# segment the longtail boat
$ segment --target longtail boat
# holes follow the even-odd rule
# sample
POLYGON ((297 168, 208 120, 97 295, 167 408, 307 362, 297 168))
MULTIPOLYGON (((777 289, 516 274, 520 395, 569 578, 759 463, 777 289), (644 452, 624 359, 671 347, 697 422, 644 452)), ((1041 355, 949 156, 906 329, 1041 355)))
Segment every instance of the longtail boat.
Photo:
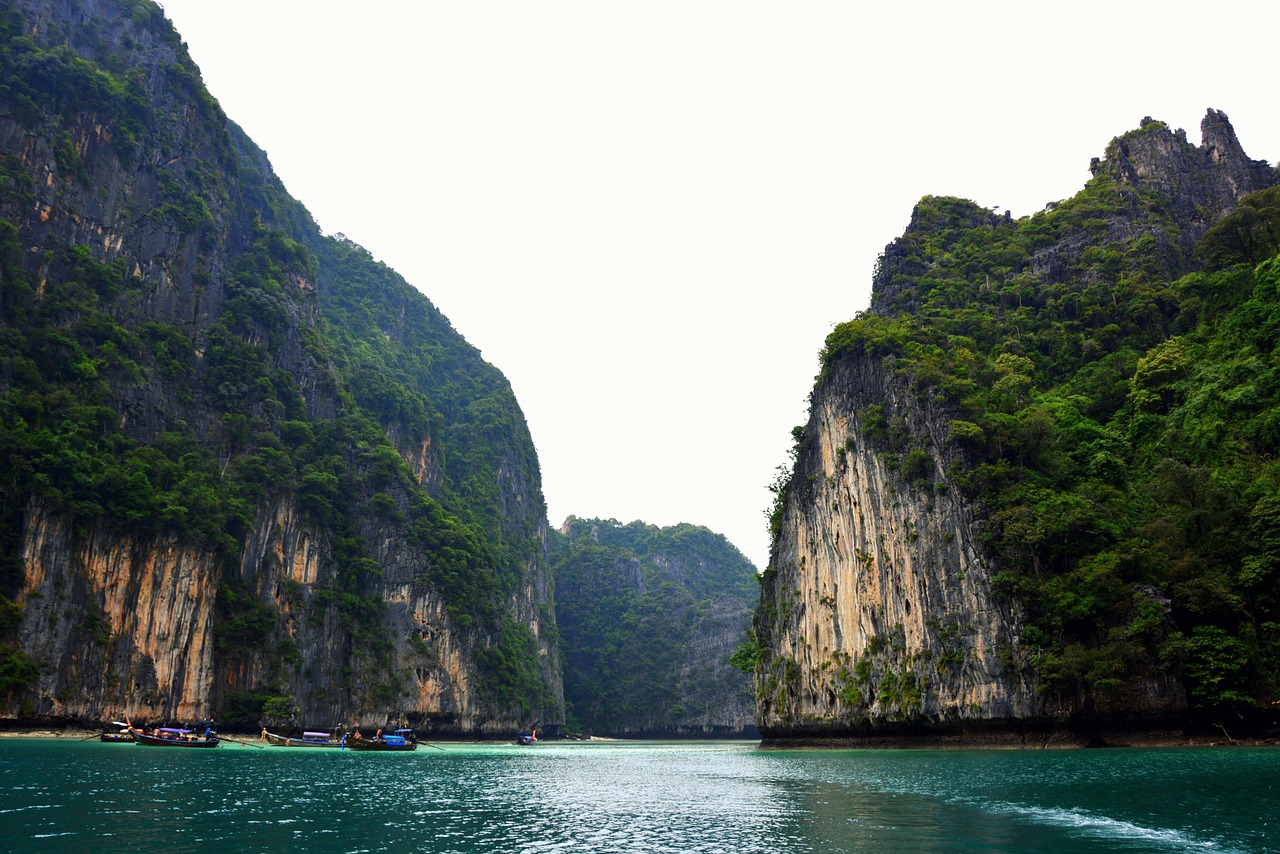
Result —
POLYGON ((347 736, 344 740, 345 748, 361 751, 415 751, 418 743, 412 729, 400 729, 389 735, 380 735, 373 738, 358 738, 353 735, 347 736))
POLYGON ((334 748, 342 748, 343 738, 339 732, 333 732, 303 731, 302 737, 284 736, 269 732, 264 729, 263 736, 268 743, 274 746, 289 747, 334 748))
POLYGON ((108 731, 105 725, 99 737, 100 741, 106 743, 135 743, 135 738, 128 724, 117 721, 112 721, 111 725, 122 728, 114 732, 108 731))
POLYGON ((199 735, 193 730, 180 728, 164 727, 145 732, 134 727, 130 723, 129 728, 136 744, 147 746, 189 748, 217 748, 220 743, 216 734, 207 728, 203 736, 199 735))

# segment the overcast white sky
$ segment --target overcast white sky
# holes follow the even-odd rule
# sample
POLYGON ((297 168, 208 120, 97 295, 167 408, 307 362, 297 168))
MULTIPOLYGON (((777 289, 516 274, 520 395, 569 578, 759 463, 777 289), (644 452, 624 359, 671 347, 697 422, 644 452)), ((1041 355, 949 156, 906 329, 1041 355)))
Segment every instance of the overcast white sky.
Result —
POLYGON ((166 0, 163 4, 224 110, 269 154, 276 172, 328 233, 344 232, 423 291, 511 382, 537 444, 551 525, 571 514, 666 525, 690 521, 724 534, 762 570, 768 561, 768 487, 806 413, 819 351, 830 328, 867 306, 875 257, 903 229, 922 194, 958 195, 1021 217, 1075 193, 1088 177, 1088 161, 1147 114, 1186 130, 1195 143, 1206 107, 1226 110, 1249 156, 1274 163, 1280 154, 1274 51, 1280 4, 1227 1, 1193 7, 1163 2, 931 2, 756 2, 752 0, 448 0, 217 0, 166 0))

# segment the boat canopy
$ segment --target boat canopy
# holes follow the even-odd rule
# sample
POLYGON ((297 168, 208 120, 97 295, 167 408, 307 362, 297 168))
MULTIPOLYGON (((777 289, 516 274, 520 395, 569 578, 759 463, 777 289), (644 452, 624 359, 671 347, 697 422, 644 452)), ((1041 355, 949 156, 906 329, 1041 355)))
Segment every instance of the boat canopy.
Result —
POLYGON ((188 734, 194 731, 188 729, 178 728, 160 727, 155 731, 161 732, 181 734, 188 734))
POLYGON ((303 736, 307 738, 317 738, 326 739, 330 736, 328 732, 309 731, 304 731, 303 736))

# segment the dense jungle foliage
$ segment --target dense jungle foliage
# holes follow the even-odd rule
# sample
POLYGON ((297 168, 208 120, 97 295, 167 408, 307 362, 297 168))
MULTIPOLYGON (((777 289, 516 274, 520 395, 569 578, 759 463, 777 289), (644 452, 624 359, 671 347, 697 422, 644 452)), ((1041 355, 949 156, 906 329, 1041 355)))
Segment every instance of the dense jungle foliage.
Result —
MULTIPOLYGON (((1022 641, 1044 690, 1081 701, 1081 708, 1120 708, 1139 679, 1161 670, 1181 677, 1193 707, 1210 717, 1265 708, 1280 699, 1280 274, 1280 188, 1256 192, 1206 232, 1190 256, 1165 199, 1121 186, 1104 167, 1078 196, 1016 221, 955 198, 923 198, 907 233, 887 251, 872 309, 831 332, 822 354, 823 371, 849 356, 883 358, 921 394, 950 405, 950 443, 964 454, 945 479, 984 507, 988 545, 998 559, 997 594, 1020 602, 1030 620, 1022 641), (1067 268, 1048 274, 1035 263, 1038 249, 1074 245, 1067 268)), ((921 459, 925 440, 900 423, 870 411, 861 415, 881 450, 906 467, 921 459)), ((947 488, 930 462, 913 479, 924 488, 947 488)))
POLYGON ((542 549, 540 527, 544 517, 536 452, 519 406, 506 379, 457 333, 443 315, 399 275, 343 236, 316 238, 309 242, 317 262, 323 314, 326 320, 333 359, 359 407, 395 436, 400 446, 416 449, 437 443, 444 448, 438 498, 457 521, 449 523, 432 544, 455 615, 464 622, 493 619, 522 576, 525 563, 534 561, 542 549), (503 479, 530 489, 537 499, 536 506, 517 511, 500 489, 503 479))
MULTIPOLYGON (((326 536, 339 570, 336 585, 297 609, 336 609, 364 660, 385 664, 392 641, 378 622, 382 602, 371 590, 379 574, 369 531, 389 530, 426 556, 419 581, 439 589, 456 624, 490 639, 477 656, 489 700, 539 710, 557 703, 536 665, 538 657, 529 628, 513 623, 504 608, 529 563, 541 559, 543 510, 537 459, 522 415, 504 377, 458 334, 422 294, 345 237, 326 237, 270 171, 264 155, 221 112, 159 6, 138 0, 107 4, 120 19, 101 27, 85 21, 63 33, 51 21, 38 44, 11 0, 0 1, 0 111, 53 146, 58 180, 92 194, 99 173, 72 138, 97 124, 124 168, 139 168, 139 194, 153 186, 152 203, 123 212, 131 238, 154 241, 156 233, 195 242, 195 289, 224 292, 215 315, 179 323, 154 317, 126 255, 103 264, 95 247, 50 243, 34 262, 20 224, 34 202, 32 177, 17 157, 0 155, 0 249, 0 695, 33 684, 38 664, 16 647, 22 520, 35 502, 86 531, 97 525, 139 540, 167 538, 212 552, 224 572, 215 649, 229 663, 259 654, 296 667, 297 652, 274 634, 275 610, 249 600, 237 586, 245 534, 264 507, 288 494, 326 536), (428 446, 426 480, 404 462, 428 446), (512 513, 510 494, 521 491, 534 499, 512 513), (315 283, 319 298, 308 299, 305 282, 315 283)), ((250 712, 279 699, 275 683, 241 698, 250 712)))
POLYGON ((636 521, 625 525, 613 520, 569 518, 567 534, 552 533, 552 563, 557 585, 556 616, 560 632, 568 726, 594 734, 672 734, 679 726, 705 713, 709 702, 736 691, 746 702, 747 679, 728 664, 728 653, 712 660, 690 662, 690 653, 714 628, 712 614, 718 607, 742 615, 726 637, 715 637, 715 644, 727 650, 740 641, 759 593, 755 567, 723 537, 702 527, 684 524, 661 528, 636 521))

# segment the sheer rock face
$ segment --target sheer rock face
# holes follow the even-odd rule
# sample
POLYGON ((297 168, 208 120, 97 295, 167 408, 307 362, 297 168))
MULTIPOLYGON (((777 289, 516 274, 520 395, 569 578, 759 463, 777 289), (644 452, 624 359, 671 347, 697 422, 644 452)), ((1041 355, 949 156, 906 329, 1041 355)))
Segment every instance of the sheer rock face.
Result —
MULTIPOLYGON (((34 689, 0 697, 0 719, 51 723, 70 720, 93 723, 129 714, 149 720, 192 720, 225 708, 238 695, 268 692, 294 698, 306 723, 402 723, 459 735, 504 734, 527 724, 520 710, 486 698, 477 657, 498 640, 453 618, 430 581, 434 561, 395 514, 360 513, 345 536, 360 538, 377 571, 366 574, 362 598, 380 603, 379 632, 389 642, 375 654, 360 638, 336 591, 342 588, 334 533, 299 510, 296 493, 276 490, 258 504, 238 555, 228 560, 182 539, 120 535, 85 518, 57 515, 33 497, 20 521, 21 584, 11 595, 22 610, 15 641, 41 670, 34 689), (226 621, 226 583, 270 613, 269 645, 229 653, 219 646, 217 624, 226 621)), ((302 241, 323 238, 300 204, 271 204, 268 195, 286 198, 264 155, 221 113, 158 7, 107 0, 17 0, 15 6, 33 42, 96 61, 104 56, 125 57, 146 95, 151 122, 130 142, 92 105, 23 111, 0 98, 0 158, 12 183, 0 199, 0 217, 14 225, 25 254, 16 261, 41 293, 65 271, 57 260, 70 246, 84 246, 93 262, 124 261, 129 293, 102 309, 127 330, 156 322, 180 329, 194 344, 194 376, 114 384, 102 404, 119 414, 122 433, 145 446, 167 431, 185 429, 203 443, 215 444, 221 411, 201 390, 206 343, 228 297, 233 265, 263 225, 302 241), (208 215, 190 228, 165 210, 195 199, 208 215)), ((535 637, 538 671, 560 711, 546 711, 548 727, 562 720, 562 687, 554 627, 543 624, 552 609, 552 584, 546 556, 546 522, 540 482, 517 458, 528 436, 494 436, 500 466, 494 491, 506 512, 503 535, 520 550, 521 576, 507 597, 505 613, 535 637)), ((314 342, 322 333, 320 284, 300 268, 284 271, 283 317, 278 329, 249 328, 243 338, 296 381, 307 420, 335 418, 343 405, 334 383, 335 370, 314 342)), ((440 492, 442 451, 429 439, 406 443, 390 428, 389 435, 428 493, 440 492)), ((398 514, 410 504, 403 490, 390 489, 398 514)))
POLYGON ((758 725, 766 736, 825 736, 932 726, 945 727, 1037 716, 1043 713, 1032 686, 1021 676, 1018 611, 992 597, 991 584, 995 569, 980 543, 981 525, 973 507, 947 488, 943 473, 954 460, 945 449, 946 415, 912 397, 890 366, 865 359, 848 362, 830 373, 814 393, 810 420, 762 592, 755 630, 765 652, 756 679, 758 725), (911 480, 866 438, 868 406, 882 406, 884 421, 909 421, 934 439, 927 473, 911 480))
POLYGON ((1022 616, 1016 602, 992 591, 999 565, 983 542, 982 509, 951 489, 945 473, 964 464, 947 435, 953 415, 931 400, 921 400, 893 370, 892 361, 865 357, 843 360, 818 384, 762 591, 754 626, 762 651, 754 682, 758 726, 766 739, 1015 733, 1114 719, 1161 721, 1186 709, 1185 690, 1175 679, 1156 673, 1117 701, 1063 697, 1040 691, 1028 664, 1036 650, 1022 643, 1022 616), (917 434, 910 444, 928 448, 927 456, 887 454, 879 436, 885 425, 917 434))
POLYGON ((739 599, 724 594, 713 598, 691 629, 679 666, 676 695, 696 710, 683 717, 672 734, 681 737, 739 737, 754 733, 754 710, 742 673, 726 665, 742 638, 744 629, 751 619, 751 608, 739 599))
MULTIPOLYGON (((810 417, 798 446, 793 476, 785 492, 754 626, 762 652, 755 678, 758 726, 767 738, 937 733, 1061 726, 1080 716, 1158 720, 1186 711, 1184 686, 1163 674, 1154 674, 1109 706, 1104 700, 1083 708, 1077 697, 1051 699, 1034 682, 1017 602, 993 593, 992 582, 1000 568, 983 538, 983 510, 950 487, 946 474, 964 467, 963 452, 949 436, 955 413, 893 371, 892 359, 857 352, 827 367, 810 397, 810 417)), ((1280 184, 1278 170, 1246 156, 1226 116, 1211 109, 1202 124, 1203 144, 1197 148, 1162 123, 1145 118, 1140 129, 1111 141, 1105 159, 1092 162, 1094 180, 1113 181, 1126 205, 1108 219, 1106 242, 1153 236, 1171 278, 1194 268, 1192 248, 1208 227, 1250 192, 1280 184), (1179 230, 1172 236, 1142 213, 1143 204, 1170 208, 1179 230)), ((975 207, 969 222, 923 223, 917 208, 905 237, 887 247, 876 272, 870 312, 890 316, 917 310, 920 295, 892 283, 914 263, 910 235, 935 228, 995 227, 1009 220, 975 207)), ((1073 261, 1098 238, 1079 232, 1035 253, 1028 270, 1046 283, 1071 276, 1073 261)))
POLYGON ((218 575, 207 555, 175 543, 144 547, 116 537, 91 536, 82 544, 73 543, 74 531, 67 521, 32 508, 23 545, 26 582, 17 599, 24 616, 19 638, 23 648, 45 664, 37 691, 39 706, 31 711, 52 718, 108 720, 126 713, 144 719, 191 720, 206 714, 215 680, 212 622, 218 575), (84 629, 90 629, 91 638, 85 642, 84 629), (125 706, 114 699, 128 696, 125 706))
MULTIPOLYGON (((219 617, 219 585, 224 579, 209 554, 178 542, 136 541, 95 531, 86 537, 65 519, 32 509, 22 546, 27 579, 17 601, 24 608, 19 640, 26 651, 44 664, 34 706, 25 717, 98 721, 128 715, 149 720, 193 720, 225 707, 232 695, 269 681, 279 684, 281 693, 300 698, 300 713, 309 721, 362 721, 373 726, 386 723, 393 712, 415 725, 452 733, 504 733, 519 722, 484 707, 479 700, 472 656, 475 639, 453 626, 437 593, 415 581, 415 568, 425 557, 400 548, 395 537, 386 537, 379 557, 383 575, 376 595, 386 604, 381 623, 395 643, 386 666, 401 676, 388 697, 387 668, 351 669, 362 657, 337 609, 318 602, 315 594, 335 586, 335 571, 325 532, 313 530, 289 500, 265 508, 246 541, 240 576, 247 592, 276 611, 275 638, 287 638, 297 658, 283 668, 264 651, 230 662, 217 649, 215 623, 219 617)), ((530 629, 541 634, 536 614, 530 629)))
MULTIPOLYGON (((753 707, 744 674, 728 663, 751 620, 751 605, 736 596, 721 593, 710 597, 688 626, 680 650, 680 659, 675 668, 675 686, 671 701, 684 707, 684 713, 676 723, 653 723, 646 733, 676 737, 741 736, 753 732, 753 707)), ((693 561, 687 556, 658 553, 651 556, 650 561, 662 576, 678 585, 687 585, 690 574, 705 574, 709 565, 705 559, 693 561)))

